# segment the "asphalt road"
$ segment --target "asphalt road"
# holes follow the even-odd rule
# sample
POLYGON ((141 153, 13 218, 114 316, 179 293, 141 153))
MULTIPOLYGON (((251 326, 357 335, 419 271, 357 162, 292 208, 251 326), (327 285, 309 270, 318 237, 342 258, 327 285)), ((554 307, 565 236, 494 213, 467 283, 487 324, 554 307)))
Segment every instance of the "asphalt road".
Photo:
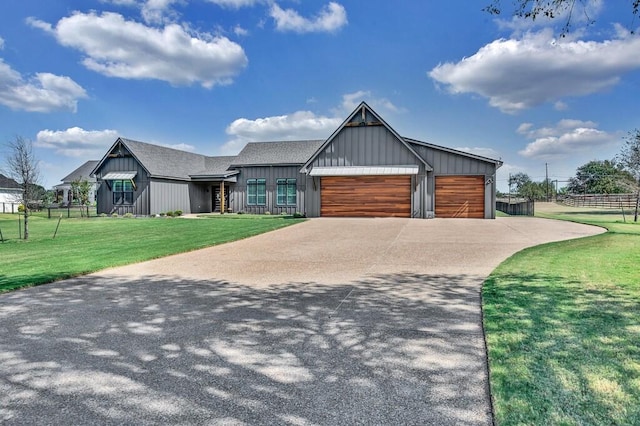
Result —
POLYGON ((511 254, 527 246, 598 233, 603 230, 577 224, 530 218, 502 218, 493 220, 318 219, 237 242, 0 295, 0 424, 209 424, 232 425, 257 424, 314 425, 388 424, 489 425, 492 421, 480 308, 480 285, 493 268, 511 254))

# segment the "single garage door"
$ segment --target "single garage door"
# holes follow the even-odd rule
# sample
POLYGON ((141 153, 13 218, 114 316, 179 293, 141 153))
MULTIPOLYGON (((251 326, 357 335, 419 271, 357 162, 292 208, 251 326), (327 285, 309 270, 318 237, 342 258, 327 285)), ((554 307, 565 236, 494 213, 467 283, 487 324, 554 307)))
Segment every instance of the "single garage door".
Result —
POLYGON ((484 203, 485 193, 484 176, 435 176, 435 216, 445 218, 457 217, 464 218, 484 218, 484 203))
POLYGON ((321 178, 321 216, 336 217, 411 217, 411 175, 377 175, 375 176, 326 176, 321 178))

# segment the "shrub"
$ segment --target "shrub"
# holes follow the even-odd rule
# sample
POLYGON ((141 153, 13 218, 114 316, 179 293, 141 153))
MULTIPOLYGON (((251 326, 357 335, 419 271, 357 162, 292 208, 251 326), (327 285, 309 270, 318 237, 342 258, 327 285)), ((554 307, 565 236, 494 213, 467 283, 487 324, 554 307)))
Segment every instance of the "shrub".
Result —
POLYGON ((164 217, 166 215, 164 214, 166 213, 163 212, 159 213, 160 218, 161 217, 164 217))
POLYGON ((280 214, 281 216, 285 216, 289 214, 288 213, 284 211, 283 210, 280 214))
POLYGON ((18 212, 23 213, 25 209, 24 205, 22 204, 21 203, 18 207, 18 212))
POLYGON ((129 212, 128 212, 122 217, 128 218, 132 218, 134 217, 133 213, 129 212))
POLYGON ((167 213, 166 211, 166 216, 169 217, 173 217, 174 213, 172 211, 168 211, 167 213))
POLYGON ((300 212, 295 212, 293 215, 294 218, 304 218, 305 216, 306 215, 300 212))
POLYGON ((271 215, 271 212, 270 211, 266 211, 265 210, 264 215, 271 215))
POLYGON ((239 215, 245 214, 245 212, 241 210, 236 213, 239 215))
POLYGON ((100 217, 105 218, 103 217, 107 217, 107 214, 103 212, 104 213, 100 213, 99 216, 100 217))
POLYGON ((115 213, 115 212, 110 215, 115 218, 119 217, 118 213, 115 213))
POLYGON ((183 213, 183 211, 181 210, 176 210, 174 213, 175 216, 181 216, 183 213))

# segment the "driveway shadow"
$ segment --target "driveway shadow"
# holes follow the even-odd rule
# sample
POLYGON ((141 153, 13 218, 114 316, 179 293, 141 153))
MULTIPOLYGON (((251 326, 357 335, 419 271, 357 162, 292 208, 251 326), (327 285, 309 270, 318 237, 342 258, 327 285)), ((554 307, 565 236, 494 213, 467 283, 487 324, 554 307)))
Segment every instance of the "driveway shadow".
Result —
POLYGON ((93 275, 0 296, 0 420, 7 424, 161 424, 415 424, 464 425, 491 424, 491 413, 487 411, 486 362, 479 309, 481 276, 397 274, 383 274, 341 285, 323 285, 312 282, 275 285, 260 288, 219 281, 188 280, 152 275, 134 281, 93 275))

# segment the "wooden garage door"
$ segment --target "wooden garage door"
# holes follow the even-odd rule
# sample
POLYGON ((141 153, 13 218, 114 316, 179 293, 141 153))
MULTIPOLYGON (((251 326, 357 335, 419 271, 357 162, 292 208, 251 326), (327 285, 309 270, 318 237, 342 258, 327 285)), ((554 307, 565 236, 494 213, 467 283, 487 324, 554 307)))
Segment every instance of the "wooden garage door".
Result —
POLYGON ((484 176, 435 176, 435 217, 442 217, 484 218, 484 176))
POLYGON ((411 217, 411 175, 393 176, 355 176, 321 177, 321 216, 340 217, 411 217))

